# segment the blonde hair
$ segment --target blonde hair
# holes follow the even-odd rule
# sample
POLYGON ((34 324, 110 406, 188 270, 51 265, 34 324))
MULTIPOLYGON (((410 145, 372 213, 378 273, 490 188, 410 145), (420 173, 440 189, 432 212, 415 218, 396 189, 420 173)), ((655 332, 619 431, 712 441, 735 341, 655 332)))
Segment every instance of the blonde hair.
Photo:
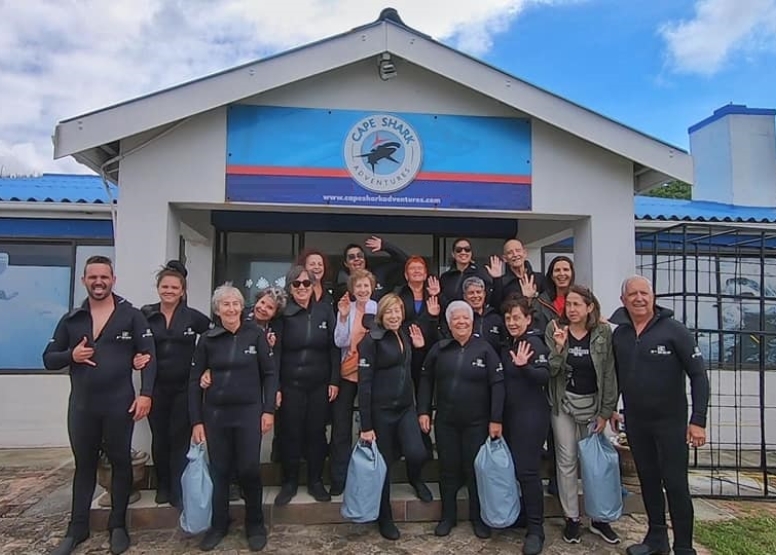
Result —
POLYGON ((363 269, 358 269, 351 272, 348 277, 347 284, 347 288, 350 293, 354 293, 354 290, 356 282, 362 279, 369 279, 373 293, 376 287, 376 279, 373 273, 367 270, 363 269))
POLYGON ((378 304, 375 320, 378 324, 382 326, 385 313, 391 308, 396 305, 400 307, 402 314, 402 321, 405 317, 405 313, 404 304, 399 296, 393 293, 389 293, 382 297, 378 304))

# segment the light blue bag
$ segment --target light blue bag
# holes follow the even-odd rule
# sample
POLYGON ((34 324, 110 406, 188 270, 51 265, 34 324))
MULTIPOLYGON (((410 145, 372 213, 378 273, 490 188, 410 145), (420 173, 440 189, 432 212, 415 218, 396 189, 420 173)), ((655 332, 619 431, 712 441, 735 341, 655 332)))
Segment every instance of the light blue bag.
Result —
POLYGON ((387 467, 383 457, 379 451, 376 440, 371 443, 359 440, 354 447, 349 463, 341 510, 341 515, 352 522, 363 523, 376 521, 379 516, 380 504, 383 486, 387 472, 387 467))
POLYGON ((489 437, 480 449, 475 459, 474 466, 477 489, 481 507, 480 514, 484 523, 492 528, 505 528, 513 524, 517 519, 520 513, 520 492, 513 461, 510 451, 506 443, 502 438, 494 439, 489 437))
POLYGON ((192 443, 187 454, 188 463, 181 479, 183 510, 180 516, 179 523, 182 530, 191 534, 197 534, 208 529, 211 523, 213 486, 209 471, 205 443, 197 444, 192 443))
POLYGON ((616 521, 622 516, 623 508, 623 498, 618 455, 615 448, 603 433, 594 433, 579 441, 579 457, 584 494, 585 512, 592 520, 609 523, 616 521))

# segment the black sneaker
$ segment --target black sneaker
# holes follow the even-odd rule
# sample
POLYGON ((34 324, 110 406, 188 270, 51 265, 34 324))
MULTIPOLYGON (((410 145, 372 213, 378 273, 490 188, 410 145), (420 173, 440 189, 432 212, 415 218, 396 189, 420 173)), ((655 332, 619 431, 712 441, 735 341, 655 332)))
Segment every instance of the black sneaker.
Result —
POLYGON ((565 526, 563 533, 563 539, 566 543, 573 544, 578 544, 581 542, 581 538, 580 521, 567 518, 565 526))
POLYGON ((258 526, 250 530, 246 530, 246 535, 250 551, 259 551, 263 550, 267 543, 267 534, 265 526, 258 526))
POLYGON ((329 492, 332 497, 339 496, 343 494, 345 487, 344 483, 332 482, 329 492))
POLYGON ((318 502, 327 502, 331 501, 331 496, 324 486, 322 482, 318 481, 308 486, 307 490, 310 495, 318 502))
POLYGON ((524 555, 538 555, 542 552, 544 543, 544 539, 536 534, 528 534, 525 538, 522 551, 524 555))
POLYGON ((598 522, 592 521, 590 527, 590 531, 604 539, 607 543, 615 545, 620 543, 620 539, 608 523, 602 522, 598 522))
POLYGON ((394 522, 391 520, 378 520, 378 528, 380 533, 382 537, 388 540, 395 541, 399 539, 400 533, 394 522))
POLYGON ((120 555, 129 549, 130 545, 130 539, 125 528, 114 528, 110 533, 110 551, 112 555, 120 555))
POLYGON ((158 489, 155 496, 155 503, 161 505, 170 503, 170 495, 169 490, 165 489, 158 489))
POLYGON ((298 487, 296 483, 292 482, 285 482, 282 486, 274 501, 275 506, 280 506, 287 505, 291 500, 297 493, 298 487))
POLYGON ((217 547, 226 536, 226 531, 218 530, 214 528, 209 528, 201 540, 198 548, 202 551, 211 551, 217 547))
POLYGON ((88 539, 88 535, 86 536, 77 538, 70 536, 65 537, 57 547, 54 551, 51 552, 51 555, 70 555, 76 547, 81 543, 88 539))
POLYGON ((421 480, 411 483, 417 497, 424 503, 429 503, 433 501, 433 495, 431 491, 426 484, 421 480))

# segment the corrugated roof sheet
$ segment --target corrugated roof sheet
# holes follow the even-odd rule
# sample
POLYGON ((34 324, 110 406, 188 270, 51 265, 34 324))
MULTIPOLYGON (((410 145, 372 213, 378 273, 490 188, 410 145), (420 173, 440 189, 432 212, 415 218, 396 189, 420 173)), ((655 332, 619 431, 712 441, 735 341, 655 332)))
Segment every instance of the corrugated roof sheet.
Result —
POLYGON ((723 222, 748 223, 776 223, 776 207, 750 207, 703 201, 682 200, 641 196, 635 196, 634 201, 634 211, 636 219, 643 220, 674 221, 723 222))
MULTIPOLYGON (((95 175, 59 174, 44 174, 36 177, 0 177, 0 201, 35 202, 55 202, 97 204, 108 204, 110 200, 100 177, 95 175)), ((113 199, 117 199, 118 191, 116 185, 110 184, 113 199)))

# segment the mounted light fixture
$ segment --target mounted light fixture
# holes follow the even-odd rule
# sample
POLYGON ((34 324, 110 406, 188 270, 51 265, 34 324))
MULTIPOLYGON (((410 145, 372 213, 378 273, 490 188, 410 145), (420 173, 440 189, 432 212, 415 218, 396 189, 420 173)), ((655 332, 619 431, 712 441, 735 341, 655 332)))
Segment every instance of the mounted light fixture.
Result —
POLYGON ((397 76, 397 72, 396 67, 389 52, 384 52, 381 56, 379 60, 379 75, 382 80, 386 81, 391 79, 397 76))

